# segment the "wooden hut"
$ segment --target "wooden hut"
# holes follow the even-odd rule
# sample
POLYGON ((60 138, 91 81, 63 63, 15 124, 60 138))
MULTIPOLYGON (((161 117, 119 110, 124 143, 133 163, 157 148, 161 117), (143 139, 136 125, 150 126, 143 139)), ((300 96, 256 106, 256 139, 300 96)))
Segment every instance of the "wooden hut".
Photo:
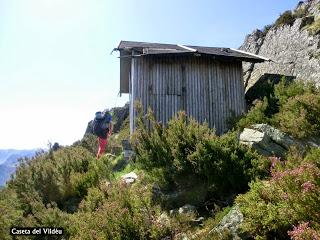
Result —
POLYGON ((165 124, 180 110, 184 110, 188 116, 191 116, 201 123, 206 121, 211 128, 215 128, 217 134, 221 134, 227 130, 227 120, 232 116, 238 116, 246 111, 245 103, 242 66, 242 61, 256 62, 262 62, 269 59, 234 49, 227 48, 205 47, 167 44, 122 41, 115 50, 120 51, 120 93, 130 93, 130 129, 133 133, 135 125, 135 117, 134 104, 136 100, 141 101, 145 113, 150 106, 155 114, 157 120, 165 124))

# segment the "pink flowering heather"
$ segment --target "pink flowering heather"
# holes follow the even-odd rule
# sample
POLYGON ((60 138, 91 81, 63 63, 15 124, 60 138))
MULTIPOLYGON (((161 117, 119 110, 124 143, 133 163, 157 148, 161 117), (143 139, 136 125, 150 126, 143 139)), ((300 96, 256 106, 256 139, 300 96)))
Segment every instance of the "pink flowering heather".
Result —
MULTIPOLYGON (((320 172, 318 168, 313 164, 308 163, 304 163, 304 164, 300 166, 293 169, 288 169, 283 171, 275 170, 277 169, 272 169, 271 175, 272 175, 274 181, 280 180, 285 177, 288 176, 297 177, 302 176, 307 172, 311 175, 318 176, 316 177, 320 176, 320 172)), ((298 181, 297 179, 296 182, 298 181)))
POLYGON ((309 227, 309 222, 304 222, 300 224, 296 227, 295 225, 292 231, 288 231, 288 235, 290 236, 292 240, 320 240, 320 234, 316 231, 313 229, 309 227))
POLYGON ((303 193, 308 192, 315 189, 315 185, 310 181, 308 181, 306 182, 301 185, 302 189, 302 191, 303 193))
POLYGON ((276 157, 275 156, 267 158, 271 161, 271 167, 274 168, 276 164, 280 162, 281 160, 281 158, 280 157, 276 157))
POLYGON ((289 197, 287 193, 283 193, 282 196, 282 197, 284 200, 288 200, 289 197))

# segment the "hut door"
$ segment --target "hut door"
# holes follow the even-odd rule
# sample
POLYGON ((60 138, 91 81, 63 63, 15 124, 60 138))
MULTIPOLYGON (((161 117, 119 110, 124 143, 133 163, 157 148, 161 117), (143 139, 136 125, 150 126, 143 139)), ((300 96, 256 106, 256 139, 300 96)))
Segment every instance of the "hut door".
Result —
POLYGON ((152 69, 153 75, 152 88, 152 92, 150 101, 152 106, 157 120, 165 124, 175 115, 178 111, 183 109, 183 86, 183 77, 181 64, 173 62, 162 62, 160 63, 155 63, 152 69))
POLYGON ((167 72, 167 74, 165 78, 166 82, 166 98, 167 112, 166 121, 169 121, 178 111, 183 110, 183 73, 181 64, 177 63, 166 64, 167 72))

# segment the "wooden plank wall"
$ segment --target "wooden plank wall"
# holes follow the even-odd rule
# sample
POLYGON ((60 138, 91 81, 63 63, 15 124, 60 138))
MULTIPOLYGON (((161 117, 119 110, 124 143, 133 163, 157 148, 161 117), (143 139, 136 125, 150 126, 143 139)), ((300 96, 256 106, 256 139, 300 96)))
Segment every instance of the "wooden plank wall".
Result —
MULTIPOLYGON (((149 105, 153 110, 157 120, 165 124, 180 110, 185 110, 187 114, 200 122, 208 122, 209 126, 216 129, 217 134, 221 134, 228 129, 227 120, 232 114, 239 115, 245 111, 245 104, 241 62, 223 62, 203 57, 167 57, 163 58, 147 57, 137 57, 132 60, 131 79, 131 105, 136 100, 140 100, 145 112, 149 105)), ((133 132, 135 113, 131 108, 130 126, 133 132)))

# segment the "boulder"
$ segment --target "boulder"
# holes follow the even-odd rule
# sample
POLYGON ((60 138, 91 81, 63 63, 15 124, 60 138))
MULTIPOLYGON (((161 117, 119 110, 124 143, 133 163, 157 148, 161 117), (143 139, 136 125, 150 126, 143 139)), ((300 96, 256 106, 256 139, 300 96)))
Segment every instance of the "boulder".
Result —
POLYGON ((196 207, 192 205, 188 204, 185 204, 185 205, 177 209, 170 210, 170 215, 178 215, 176 214, 183 215, 191 215, 196 214, 196 207))
POLYGON ((178 209, 178 213, 181 214, 195 214, 196 212, 196 207, 192 205, 188 204, 187 204, 183 206, 178 209))
POLYGON ((240 133, 239 138, 240 143, 253 147, 256 151, 265 156, 271 156, 284 157, 286 152, 290 146, 295 146, 303 148, 303 144, 299 141, 271 126, 266 124, 254 124, 250 128, 246 128, 240 133))
POLYGON ((237 206, 236 206, 232 208, 227 215, 223 217, 223 218, 218 225, 209 232, 209 235, 214 232, 222 232, 226 230, 227 230, 231 233, 232 237, 232 239, 243 239, 243 236, 240 237, 239 227, 240 225, 243 221, 243 215, 240 211, 239 207, 237 206))
POLYGON ((196 226, 203 225, 204 219, 205 221, 204 217, 199 217, 195 219, 193 219, 191 220, 191 224, 192 226, 196 226))
POLYGON ((126 174, 121 177, 123 181, 127 184, 131 184, 135 182, 138 177, 136 173, 133 172, 129 172, 131 173, 126 174))
POLYGON ((252 126, 253 129, 266 133, 271 139, 274 142, 287 150, 290 146, 295 145, 301 145, 301 143, 290 136, 271 126, 266 124, 256 124, 252 126))

